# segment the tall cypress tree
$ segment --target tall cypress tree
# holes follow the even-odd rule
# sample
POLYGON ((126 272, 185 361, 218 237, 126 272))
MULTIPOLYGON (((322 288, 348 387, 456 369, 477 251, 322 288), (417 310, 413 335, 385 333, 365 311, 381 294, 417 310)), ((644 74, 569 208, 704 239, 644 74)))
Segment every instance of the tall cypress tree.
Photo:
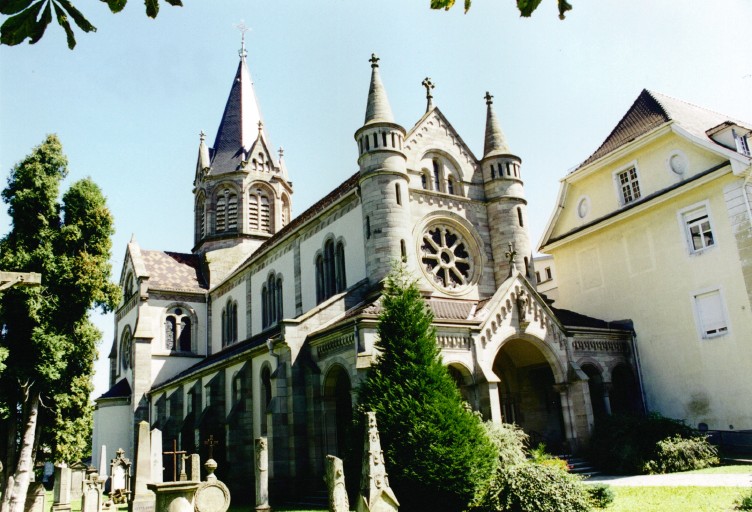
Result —
POLYGON ((458 388, 442 362, 432 322, 434 317, 427 308, 414 279, 401 267, 393 270, 386 280, 378 326, 377 347, 381 354, 370 369, 367 378, 358 389, 359 413, 375 410, 391 485, 405 511, 425 510, 455 512, 463 509, 473 497, 478 485, 488 479, 492 470, 496 454, 478 417, 464 406, 458 388))
POLYGON ((90 308, 97 307, 104 311, 112 310, 120 296, 119 288, 110 282, 111 268, 109 261, 113 220, 100 189, 88 178, 74 183, 59 200, 59 187, 67 172, 67 161, 57 136, 51 135, 10 171, 7 187, 1 192, 12 222, 11 231, 0 240, 0 270, 41 273, 43 286, 32 288, 12 288, 0 294, 0 348, 3 352, 5 368, 0 368, 0 456, 5 467, 1 512, 22 512, 38 446, 45 446, 53 460, 71 462, 82 458, 88 449, 92 418, 92 407, 89 401, 93 364, 97 356, 96 345, 102 335, 88 318, 90 308))

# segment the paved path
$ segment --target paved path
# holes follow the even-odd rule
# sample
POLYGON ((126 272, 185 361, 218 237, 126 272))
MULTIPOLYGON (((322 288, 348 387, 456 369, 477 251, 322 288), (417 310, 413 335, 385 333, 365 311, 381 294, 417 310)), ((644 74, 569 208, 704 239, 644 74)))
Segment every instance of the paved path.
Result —
POLYGON ((750 473, 738 474, 692 474, 682 473, 651 475, 625 476, 594 476, 586 480, 587 483, 604 483, 614 486, 695 486, 724 487, 752 487, 752 470, 750 473))

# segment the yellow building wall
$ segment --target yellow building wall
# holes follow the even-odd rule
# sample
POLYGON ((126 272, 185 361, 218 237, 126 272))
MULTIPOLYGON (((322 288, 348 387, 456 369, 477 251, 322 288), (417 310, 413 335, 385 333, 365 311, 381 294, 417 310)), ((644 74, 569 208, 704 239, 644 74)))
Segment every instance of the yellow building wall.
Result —
MULTIPOLYGON (((558 273, 560 300, 556 305, 607 320, 631 318, 634 322, 648 408, 667 416, 684 420, 694 426, 703 421, 712 429, 752 429, 752 413, 749 393, 752 388, 752 316, 738 251, 728 214, 724 190, 738 180, 726 167, 726 173, 704 184, 588 234, 548 251, 554 256, 558 273), (700 290, 720 288, 730 329, 727 334, 703 340, 695 317, 693 296, 700 290), (679 212, 684 208, 707 200, 716 244, 699 254, 690 254, 679 212)), ((641 173, 640 178, 647 188, 666 188, 660 177, 648 178, 661 174, 670 178, 669 171, 659 166, 662 152, 653 148, 654 154, 641 157, 640 168, 655 171, 641 173)), ((611 173, 604 170, 601 175, 588 178, 604 204, 617 196, 610 182, 611 173)), ((701 162, 705 169, 713 165, 713 158, 707 158, 701 162)), ((692 148, 682 148, 689 154, 692 148)))

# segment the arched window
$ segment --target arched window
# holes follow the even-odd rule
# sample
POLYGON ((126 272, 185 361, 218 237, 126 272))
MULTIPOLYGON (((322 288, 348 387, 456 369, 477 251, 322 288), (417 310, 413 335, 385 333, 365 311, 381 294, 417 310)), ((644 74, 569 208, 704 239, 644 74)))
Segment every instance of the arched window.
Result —
POLYGON ((124 280, 123 295, 124 301, 126 301, 135 294, 136 290, 135 280, 132 272, 128 272, 124 280))
POLYGON ((281 227, 286 226, 290 221, 290 203, 288 197, 285 195, 282 196, 281 219, 281 227))
POLYGON ((518 222, 519 226, 522 227, 524 226, 523 222, 523 218, 522 209, 523 208, 519 207, 515 210, 517 210, 518 222))
POLYGON ((336 248, 335 272, 336 278, 336 292, 339 293, 346 289, 345 253, 343 242, 338 242, 336 248))
POLYGON ((132 364, 132 336, 129 325, 121 332, 120 353, 120 366, 121 372, 128 370, 132 364))
POLYGON ((190 313, 186 308, 178 306, 169 308, 167 311, 164 323, 165 335, 165 341, 164 346, 165 350, 187 352, 193 351, 192 342, 193 337, 192 328, 192 323, 190 313))
POLYGON ((333 240, 328 240, 324 246, 324 262, 325 288, 325 292, 328 297, 334 294, 336 287, 335 262, 335 248, 333 240))
POLYGON ((323 255, 319 254, 316 258, 315 263, 316 287, 316 299, 317 303, 322 302, 326 297, 324 279, 324 260, 323 255))
POLYGON ((441 191, 441 177, 439 161, 435 159, 432 161, 433 167, 433 185, 435 191, 441 191))
POLYGON ((266 328, 280 321, 283 316, 283 300, 282 277, 279 273, 276 277, 273 272, 268 275, 267 280, 262 287, 262 327, 266 328))
POLYGON ((238 209, 237 198, 237 194, 228 189, 225 189, 218 194, 215 209, 215 233, 220 233, 233 231, 237 231, 237 213, 238 209))
POLYGON ((206 217, 205 210, 205 199, 202 194, 197 201, 195 215, 196 213, 196 241, 205 236, 206 234, 206 226, 205 221, 206 217))
POLYGON ((455 193, 455 181, 454 179, 451 175, 448 179, 447 184, 447 192, 450 194, 454 195, 455 193))
POLYGON ((229 298, 226 304, 222 311, 222 345, 225 346, 237 341, 238 330, 237 319, 237 302, 229 298))
POLYGON ((276 281, 276 302, 275 306, 276 312, 276 316, 278 323, 283 317, 283 283, 282 276, 278 274, 276 281))
POLYGON ((426 172, 421 173, 421 185, 424 190, 427 190, 428 188, 428 180, 426 172))
POLYGON ((261 372, 260 393, 261 404, 260 411, 261 418, 260 419, 261 432, 263 435, 267 434, 268 427, 267 422, 267 414, 272 412, 271 409, 272 394, 271 373, 269 366, 267 365, 263 367, 261 372))
MULTIPOLYGON (((250 230, 259 231, 266 233, 272 233, 272 212, 271 203, 268 192, 260 188, 256 188, 251 190, 249 194, 249 210, 248 217, 250 230)), ((284 215, 284 207, 283 209, 283 217, 284 215)))

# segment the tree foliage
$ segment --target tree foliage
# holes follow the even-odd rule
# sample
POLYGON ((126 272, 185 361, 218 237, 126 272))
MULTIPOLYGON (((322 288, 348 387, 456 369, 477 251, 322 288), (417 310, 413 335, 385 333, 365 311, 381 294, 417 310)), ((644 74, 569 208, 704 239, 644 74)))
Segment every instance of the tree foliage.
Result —
MULTIPOLYGON (((517 0, 517 6, 521 16, 524 17, 530 17, 540 4, 542 0, 517 0)), ((456 0, 431 0, 430 5, 432 9, 441 9, 448 10, 454 6, 456 0)), ((557 0, 557 2, 559 13, 559 18, 563 20, 566 12, 572 9, 571 4, 566 0, 557 0)), ((472 0, 464 0, 464 9, 466 13, 470 9, 472 0)))
MULTIPOLYGON (((88 20, 73 4, 70 0, 0 0, 0 14, 9 16, 0 27, 0 43, 11 46, 19 44, 28 38, 30 45, 38 42, 44 34, 53 17, 66 33, 68 48, 73 49, 76 44, 75 36, 70 21, 71 19, 84 33, 95 32, 96 28, 88 20)), ((159 11, 159 0, 145 0, 146 15, 154 19, 159 11)), ((112 13, 119 13, 125 6, 128 0, 99 0, 108 5, 112 13)), ((182 0, 164 0, 172 6, 182 6, 182 0)))
POLYGON ((105 312, 113 309, 120 296, 120 289, 110 281, 111 269, 109 262, 113 221, 101 191, 90 178, 75 182, 58 201, 60 183, 67 174, 67 161, 57 136, 51 135, 12 169, 2 196, 12 222, 12 230, 0 240, 0 270, 34 272, 42 274, 42 287, 11 288, 0 295, 0 347, 6 351, 5 369, 0 372, 0 455, 7 471, 3 507, 3 511, 16 509, 6 499, 23 501, 12 488, 29 476, 35 454, 43 451, 51 460, 71 462, 87 454, 93 409, 89 402, 93 364, 97 356, 96 346, 101 336, 88 317, 89 310, 94 306, 105 312))
POLYGON ((396 269, 387 277, 379 319, 377 347, 382 354, 369 370, 368 377, 358 389, 359 412, 376 411, 390 482, 404 510, 458 511, 463 509, 473 497, 478 486, 489 478, 495 464, 496 454, 479 418, 464 406, 458 388, 442 363, 432 323, 433 318, 426 306, 415 283, 403 269, 396 269))

